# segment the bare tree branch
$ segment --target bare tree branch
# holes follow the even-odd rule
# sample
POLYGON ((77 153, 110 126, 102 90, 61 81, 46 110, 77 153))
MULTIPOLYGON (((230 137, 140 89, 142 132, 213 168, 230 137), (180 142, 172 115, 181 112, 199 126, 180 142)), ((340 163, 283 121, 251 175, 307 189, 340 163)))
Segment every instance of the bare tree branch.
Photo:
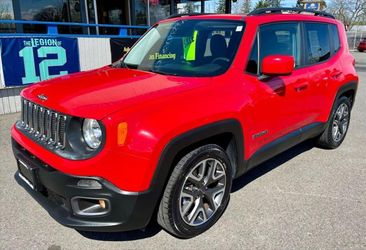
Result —
POLYGON ((366 10, 366 1, 364 0, 331 0, 328 9, 328 11, 332 13, 335 17, 343 22, 348 28, 348 29, 352 29, 352 28, 355 24, 363 22, 365 19, 366 13, 365 8, 366 10))

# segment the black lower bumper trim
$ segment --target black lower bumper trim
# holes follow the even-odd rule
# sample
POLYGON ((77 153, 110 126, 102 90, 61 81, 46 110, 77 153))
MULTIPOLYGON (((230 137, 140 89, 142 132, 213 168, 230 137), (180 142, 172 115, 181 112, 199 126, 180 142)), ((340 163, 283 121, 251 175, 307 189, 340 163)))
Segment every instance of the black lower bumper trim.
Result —
POLYGON ((150 192, 142 193, 131 193, 120 190, 112 184, 101 178, 83 177, 67 175, 48 166, 32 155, 14 140, 12 140, 13 149, 16 159, 37 170, 37 185, 29 185, 26 178, 18 171, 15 174, 16 181, 57 221, 62 225, 84 231, 114 232, 134 230, 146 227, 150 220, 153 214, 156 195, 150 192), (98 198, 108 200, 110 207, 108 213, 96 216, 84 215, 85 216, 78 215, 72 210, 71 201, 73 197, 83 197, 98 198), (78 181, 82 179, 93 179, 98 181, 101 185, 100 189, 93 189, 77 186, 78 181))

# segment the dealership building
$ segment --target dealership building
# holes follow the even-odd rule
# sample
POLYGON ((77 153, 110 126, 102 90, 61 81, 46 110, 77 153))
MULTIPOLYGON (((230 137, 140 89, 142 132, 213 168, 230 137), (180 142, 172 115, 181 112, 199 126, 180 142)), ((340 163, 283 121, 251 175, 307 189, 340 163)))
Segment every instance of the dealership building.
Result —
MULTIPOLYGON (((188 13, 202 13, 215 12, 218 4, 217 0, 201 0, 197 1, 177 0, 81 0, 3 0, 0 4, 0 19, 7 19, 41 21, 47 21, 98 24, 137 25, 145 25, 149 26, 160 20, 175 14, 188 13)), ((116 34, 116 30, 109 28, 83 29, 79 27, 63 27, 59 33, 84 33, 86 32, 94 34, 116 34)), ((8 26, 7 29, 17 29, 17 33, 24 32, 37 32, 41 31, 41 27, 33 26, 18 25, 16 26, 8 26)), ((227 12, 230 12, 231 1, 226 0, 226 6, 227 12)), ((3 32, 5 27, 3 26, 3 32)))

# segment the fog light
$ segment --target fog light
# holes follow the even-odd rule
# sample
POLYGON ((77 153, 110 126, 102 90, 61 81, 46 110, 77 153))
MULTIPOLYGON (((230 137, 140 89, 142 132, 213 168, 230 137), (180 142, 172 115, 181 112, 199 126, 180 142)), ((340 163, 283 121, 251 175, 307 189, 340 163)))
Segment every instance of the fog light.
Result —
POLYGON ((105 209, 106 208, 106 204, 104 200, 99 200, 99 204, 102 209, 105 209))
POLYGON ((107 199, 79 197, 75 197, 71 199, 71 204, 73 211, 76 215, 87 216, 97 216, 107 214, 110 210, 110 204, 108 200, 107 199))
POLYGON ((97 181, 92 179, 81 179, 77 182, 77 186, 82 188, 91 189, 102 189, 102 185, 97 181))

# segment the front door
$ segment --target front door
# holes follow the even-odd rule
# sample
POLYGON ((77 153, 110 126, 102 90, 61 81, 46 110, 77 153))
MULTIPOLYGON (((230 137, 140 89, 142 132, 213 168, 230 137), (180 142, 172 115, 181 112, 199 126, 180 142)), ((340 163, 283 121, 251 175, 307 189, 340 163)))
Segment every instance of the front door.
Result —
POLYGON ((310 119, 306 105, 309 100, 308 89, 309 85, 308 78, 308 71, 299 67, 302 65, 301 28, 300 23, 294 22, 292 23, 276 23, 262 25, 259 30, 256 39, 247 67, 246 81, 255 82, 254 87, 249 93, 253 101, 253 111, 250 115, 255 130, 251 131, 250 139, 252 143, 251 153, 253 153, 265 145, 301 128, 310 123, 310 119), (267 55, 290 55, 294 57, 295 61, 295 68, 292 74, 288 76, 269 77, 264 79, 259 77, 261 74, 261 62, 267 55))

